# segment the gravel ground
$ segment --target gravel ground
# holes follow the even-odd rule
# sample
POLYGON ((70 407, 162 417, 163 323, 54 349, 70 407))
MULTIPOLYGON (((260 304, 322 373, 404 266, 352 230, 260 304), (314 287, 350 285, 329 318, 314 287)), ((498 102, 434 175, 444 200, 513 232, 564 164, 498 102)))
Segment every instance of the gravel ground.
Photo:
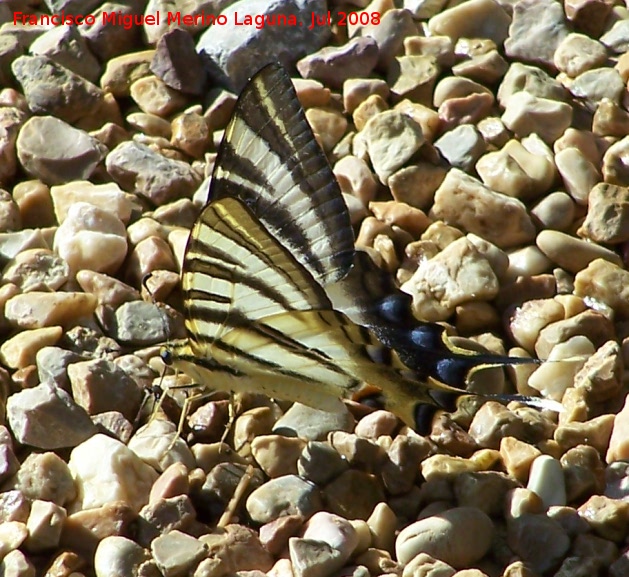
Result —
POLYGON ((310 0, 131 1, 11 0, 0 4, 0 343, 0 575, 258 577, 396 576, 503 577, 629 575, 629 421, 624 365, 629 359, 629 9, 620 0, 412 0, 341 3, 310 0), (241 398, 241 411, 223 443, 229 400, 221 395, 193 403, 182 436, 176 434, 185 391, 154 397, 153 386, 190 385, 186 375, 163 374, 158 345, 182 333, 179 269, 188 233, 204 202, 217 147, 242 85, 262 64, 279 59, 293 70, 297 92, 344 193, 357 234, 355 240, 413 296, 413 312, 419 319, 447 323, 456 342, 504 354, 555 361, 478 373, 470 385, 475 391, 535 395, 563 403, 561 414, 470 397, 463 411, 435 416, 430 436, 420 437, 390 413, 347 402, 345 414, 329 414, 252 395, 241 398), (73 26, 45 18, 51 11, 81 17, 73 26))

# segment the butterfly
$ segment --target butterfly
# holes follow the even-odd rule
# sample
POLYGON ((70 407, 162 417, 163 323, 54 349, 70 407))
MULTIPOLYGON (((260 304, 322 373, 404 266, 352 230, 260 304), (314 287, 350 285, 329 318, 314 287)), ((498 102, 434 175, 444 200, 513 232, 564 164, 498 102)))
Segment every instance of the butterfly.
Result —
MULTIPOLYGON (((426 430, 426 406, 441 406, 465 392, 464 387, 472 372, 490 366, 516 364, 532 360, 476 353, 454 346, 441 325, 417 321, 411 313, 411 297, 398 289, 389 273, 380 269, 366 252, 357 249, 347 208, 332 170, 308 123, 289 76, 281 66, 272 63, 257 73, 241 92, 219 149, 211 180, 208 202, 191 231, 182 266, 182 286, 187 337, 170 342, 161 355, 165 363, 181 370, 203 387, 234 392, 259 392, 273 398, 299 402, 326 411, 338 411, 341 400, 362 391, 367 382, 377 387, 382 404, 413 428, 426 430)), ((512 396, 534 404, 534 400, 512 396)))

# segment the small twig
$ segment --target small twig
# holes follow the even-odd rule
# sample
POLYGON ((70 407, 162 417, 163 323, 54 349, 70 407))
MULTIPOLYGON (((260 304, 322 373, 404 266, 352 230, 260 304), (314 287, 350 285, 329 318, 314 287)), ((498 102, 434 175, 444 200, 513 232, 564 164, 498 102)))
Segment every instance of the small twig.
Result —
POLYGON ((223 528, 229 524, 244 494, 247 489, 252 478, 254 469, 250 463, 245 471, 239 482, 233 495, 218 522, 217 527, 223 528))

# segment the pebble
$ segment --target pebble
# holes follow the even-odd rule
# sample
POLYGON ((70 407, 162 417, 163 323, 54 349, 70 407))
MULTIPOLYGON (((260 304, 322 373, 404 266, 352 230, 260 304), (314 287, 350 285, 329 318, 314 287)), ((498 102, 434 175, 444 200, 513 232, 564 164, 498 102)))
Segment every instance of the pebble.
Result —
POLYGON ((607 50, 603 44, 583 34, 575 33, 569 33, 558 46, 553 57, 554 64, 560 71, 566 73, 570 78, 575 78, 584 72, 603 65, 607 58, 607 50))
POLYGON ((116 411, 122 414, 127 420, 132 421, 136 418, 143 395, 141 390, 127 373, 106 358, 81 362, 76 362, 67 366, 67 373, 72 390, 73 397, 77 403, 84 408, 90 416, 109 411, 116 411))
POLYGON ((343 472, 324 487, 323 494, 325 505, 330 511, 347 519, 361 519, 365 520, 369 518, 377 504, 385 500, 385 495, 380 481, 375 475, 354 469, 350 469, 343 472))
POLYGON ((188 32, 181 29, 176 28, 167 31, 160 37, 156 45, 156 50, 150 65, 151 71, 170 88, 191 95, 203 95, 207 82, 207 72, 204 67, 201 55, 196 52, 194 40, 188 32))
POLYGON ((391 175, 398 169, 421 147, 425 140, 420 126, 409 117, 395 110, 382 112, 372 117, 365 125, 360 134, 364 139, 367 152, 371 160, 374 170, 381 182, 386 183, 391 175))
POLYGON ((573 80, 566 82, 567 87, 574 96, 583 102, 588 110, 594 112, 602 100, 606 99, 618 104, 620 103, 625 89, 625 84, 617 70, 610 68, 596 68, 582 73, 573 80))
POLYGON ((430 18, 427 25, 432 35, 440 35, 447 36, 455 41, 461 38, 489 38, 500 46, 505 40, 509 32, 510 19, 500 6, 491 0, 468 0, 468 1, 445 10, 430 18))
POLYGON ((36 571, 34 566, 20 550, 13 550, 6 555, 0 562, 0 572, 6 575, 15 575, 18 577, 35 577, 36 571))
POLYGON ((411 278, 400 288, 413 297, 413 311, 417 317, 430 321, 445 320, 454 310, 459 305, 472 300, 484 301, 492 300, 498 293, 498 281, 489 263, 480 253, 471 241, 464 237, 450 244, 436 256, 426 261, 422 262, 411 278))
MULTIPOLYGON (((609 271, 621 270, 619 266, 621 261, 616 253, 599 245, 572 236, 556 230, 543 230, 537 235, 536 243, 538 247, 548 258, 559 266, 573 273, 580 273, 581 283, 583 290, 588 283, 590 274, 588 270, 603 272, 599 269, 609 269, 609 271)), ((577 296, 585 296, 576 289, 578 274, 575 280, 575 288, 577 296)))
POLYGON ((356 531, 350 522, 343 518, 329 513, 321 511, 313 515, 306 523, 302 535, 303 539, 309 541, 316 541, 325 543, 340 553, 339 561, 342 567, 349 560, 359 543, 359 538, 356 531))
POLYGON ((504 515, 507 522, 526 514, 538 514, 543 513, 546 508, 541 499, 536 493, 528 489, 517 487, 507 493, 504 500, 504 515))
POLYGON ((129 97, 131 84, 136 80, 150 74, 150 65, 155 52, 154 48, 146 50, 140 51, 120 55, 107 60, 104 71, 100 79, 100 82, 103 89, 111 93, 118 98, 124 98, 129 97))
POLYGON ((457 169, 451 169, 435 193, 434 203, 430 216, 443 220, 454 226, 458 226, 466 232, 473 233, 495 244, 503 249, 529 242, 534 237, 534 226, 523 204, 516 199, 494 192, 474 178, 457 169), (498 214, 502 215, 499 220, 494 217, 498 214))
POLYGON ((186 112, 176 117, 171 124, 172 133, 170 138, 171 144, 191 157, 197 159, 202 158, 206 150, 210 147, 212 134, 210 128, 206 119, 198 113, 186 112))
MULTIPOLYGON (((269 552, 264 549, 255 531, 242 525, 231 524, 222 529, 217 529, 212 533, 202 535, 198 540, 208 546, 207 554, 209 569, 214 565, 214 570, 224 575, 232 574, 238 571, 269 571, 273 565, 273 559, 269 552)), ((204 575, 199 566, 199 574, 204 575)))
POLYGON ((297 62, 297 68, 303 78, 309 79, 313 78, 333 88, 341 88, 346 81, 353 78, 363 78, 368 77, 378 62, 378 46, 375 40, 369 36, 353 38, 340 47, 325 47, 303 58, 297 62))
POLYGON ((188 163, 177 160, 169 159, 151 150, 148 146, 131 141, 127 141, 120 144, 108 154, 105 161, 107 171, 116 183, 124 190, 132 190, 136 193, 147 198, 158 206, 183 197, 190 197, 198 185, 200 180, 188 163))
POLYGON ((519 5, 515 5, 513 9, 513 17, 509 29, 509 35, 505 42, 505 52, 508 57, 526 62, 532 62, 548 67, 552 67, 554 53, 562 41, 569 33, 563 8, 553 0, 522 0, 519 5))
POLYGON ((511 335, 518 345, 530 352, 534 351, 536 339, 543 328, 552 323, 565 319, 565 308, 558 302, 554 299, 538 299, 524 302, 521 306, 517 307, 514 312, 510 315, 509 328, 511 335))
POLYGON ((546 510, 552 506, 561 506, 566 505, 566 488, 564 475, 561 464, 558 460, 548 455, 540 455, 533 460, 530 470, 527 488, 537 494, 541 499, 546 510))
POLYGON ((139 205, 135 196, 125 192, 115 183, 97 184, 80 180, 65 184, 51 187, 50 192, 57 221, 60 225, 66 219, 70 207, 77 202, 86 202, 113 214, 124 223, 127 224, 133 211, 139 209, 139 205))
MULTIPOLYGON (((509 99, 501 119, 505 126, 519 137, 523 137, 532 134, 537 134, 545 143, 552 144, 571 125, 573 112, 571 107, 565 103, 535 96, 525 91, 514 93, 509 99)), ((521 0, 524 2, 529 0, 521 0)))
POLYGON ((602 257, 591 261, 588 266, 579 272, 575 278, 574 294, 581 297, 587 297, 603 303, 615 309, 621 317, 627 317, 629 313, 629 305, 627 299, 627 283, 629 279, 629 273, 615 263, 606 261, 602 257))
POLYGON ((448 162, 452 166, 467 172, 475 165, 477 161, 486 150, 486 144, 476 127, 470 124, 462 124, 447 132, 436 141, 434 145, 448 162))
POLYGON ((592 129, 593 133, 603 136, 612 136, 623 137, 629 129, 629 114, 617 104, 608 99, 603 98, 596 109, 592 123, 592 129))
POLYGON ((351 431, 355 425, 355 421, 345 405, 339 403, 339 412, 321 411, 295 402, 274 424, 273 433, 288 436, 295 436, 308 441, 317 441, 325 438, 330 431, 351 431))
POLYGON ((51 116, 34 116, 24 123, 19 132, 16 143, 18 159, 29 175, 42 181, 47 184, 60 184, 75 180, 84 180, 92 176, 98 165, 106 155, 106 148, 95 138, 58 118, 51 116))
POLYGON ((112 327, 112 335, 118 342, 130 345, 143 346, 165 342, 171 335, 168 319, 162 310, 155 304, 138 300, 122 303, 116 310, 114 323, 112 327))
POLYGON ((434 86, 439 73, 439 69, 436 60, 433 56, 408 55, 396 57, 389 68, 387 78, 391 91, 392 96, 396 99, 402 99, 406 98, 421 104, 429 104, 434 86))
POLYGON ((566 483, 566 497, 568 502, 582 501, 590 495, 603 493, 605 488, 605 467, 597 450, 591 446, 580 445, 565 452, 561 459, 561 463, 566 483))
POLYGON ((470 507, 483 512, 492 517, 500 515, 503 511, 508 492, 516 488, 518 483, 503 473, 492 471, 483 471, 479 472, 468 472, 460 474, 455 478, 453 484, 454 494, 458 507, 470 507))
POLYGON ((337 145, 344 135, 347 129, 348 123, 344 116, 339 112, 334 110, 319 108, 311 108, 306 111, 306 117, 315 135, 315 137, 325 151, 330 151, 337 145))
POLYGON ((0 528, 0 557, 4 558, 9 553, 19 548, 28 536, 28 532, 25 524, 17 521, 9 521, 1 523, 0 528))
POLYGON ((370 540, 375 548, 386 551, 390 553, 394 553, 396 529, 398 525, 398 519, 395 513, 387 503, 379 503, 374 509, 372 513, 366 522, 370 533, 370 540))
POLYGON ((599 183, 591 188, 588 198, 588 210, 585 220, 577 232, 580 236, 598 243, 615 244, 626 242, 629 238, 629 214, 627 210, 629 203, 629 189, 625 187, 603 183, 599 183))
POLYGON ((477 509, 469 507, 457 507, 437 515, 425 518, 410 525, 401 531, 396 540, 396 556, 401 563, 410 563, 418 554, 425 553, 456 568, 464 568, 482 559, 489 549, 491 545, 494 529, 491 519, 484 513, 477 509))
POLYGON ((601 176, 599 170, 586 158, 582 152, 575 148, 567 148, 558 152, 555 156, 555 163, 563 181, 566 190, 577 204, 586 204, 591 190, 600 180, 601 176))
POLYGON ((76 498, 76 489, 68 465, 58 456, 52 452, 32 453, 22 462, 18 471, 4 486, 8 489, 19 490, 23 496, 33 501, 37 500, 50 502, 61 507, 76 498))
POLYGON ((297 469, 300 476, 318 485, 324 485, 348 469, 349 466, 346 460, 341 456, 337 450, 327 443, 319 441, 309 441, 303 449, 297 461, 297 469))
POLYGON ((335 164, 333 170, 342 192, 353 195, 361 201, 365 206, 375 198, 378 187, 377 182, 367 163, 363 160, 354 156, 349 155, 344 157, 335 164))
POLYGON ((629 169, 626 162, 628 147, 629 149, 629 138, 625 137, 610 146, 604 154, 602 171, 604 180, 607 183, 616 184, 622 186, 629 186, 629 169))
POLYGON ((45 327, 64 326, 70 326, 76 323, 80 318, 92 316, 97 306, 97 299, 92 295, 80 292, 46 292, 32 291, 27 293, 17 295, 9 299, 5 306, 5 315, 10 324, 16 328, 23 329, 40 329, 45 327))
POLYGON ((36 499, 32 502, 29 516, 26 524, 28 532, 28 536, 24 543, 24 548, 30 552, 35 553, 40 553, 58 547, 60 541, 63 525, 67 516, 66 510, 56 504, 46 501, 36 499))
POLYGON ((469 435, 482 447, 493 449, 499 449, 502 437, 507 436, 512 436, 516 438, 523 438, 526 427, 522 420, 514 413, 495 401, 488 401, 476 412, 469 427, 469 435))
POLYGON ((539 573, 544 573, 560 563, 570 548, 570 538, 559 523, 543 514, 524 514, 510 521, 507 528, 507 536, 508 544, 512 551, 522 559, 530 568, 539 573))
POLYGON ((55 291, 69 280, 70 270, 65 260, 49 250, 40 248, 22 251, 6 265, 2 273, 2 279, 4 283, 12 283, 18 287, 25 293, 33 291, 55 291))
POLYGON ((267 523, 285 515, 298 515, 307 518, 323 508, 320 492, 315 485, 295 475, 286 475, 269 481, 251 493, 247 499, 246 504, 247 511, 253 520, 259 523, 267 523))
POLYGON ((148 501, 150 489, 158 476, 154 469, 138 457, 134 451, 116 440, 101 434, 97 434, 73 448, 68 464, 76 484, 78 496, 68 509, 73 512, 103 506, 114 501, 121 501, 136 511, 140 510, 148 501), (108 479, 105 484, 102 479, 108 479))
POLYGON ((586 394, 589 402, 596 403, 602 402, 617 398, 622 390, 622 363, 620 347, 616 341, 608 341, 589 358, 583 367, 575 376, 575 388, 583 390, 586 394))
POLYGON ((575 204, 568 194, 562 191, 559 191, 551 193, 540 200, 531 210, 531 215, 540 223, 541 228, 566 232, 574 220, 575 212, 575 204))
POLYGON ((611 463, 629 459, 629 399, 626 399, 622 409, 614 416, 613 426, 609 442, 609 446, 605 458, 606 462, 611 463))
POLYGON ((498 151, 488 153, 480 157, 475 167, 484 184, 493 190, 507 195, 527 201, 538 197, 550 188, 556 177, 556 170, 551 158, 534 150, 528 150, 526 146, 526 137, 522 143, 516 140, 510 140, 498 151))
POLYGON ((341 552, 322 541, 317 541, 293 537, 289 539, 289 552, 292 568, 293 575, 296 577, 322 577, 336 572, 343 567, 344 561, 341 552))
POLYGON ((281 477, 285 475, 296 475, 298 471, 297 463, 306 445, 306 441, 298 438, 289 438, 279 435, 259 435, 251 441, 251 453, 253 457, 267 475, 271 478, 281 477))
POLYGON ((49 450, 68 447, 75 447, 93 435, 95 430, 92 421, 82 408, 78 406, 66 392, 51 385, 42 384, 33 388, 23 390, 10 396, 8 400, 6 409, 8 422, 12 432, 18 442, 42 449, 49 450))
POLYGON ((613 499, 600 495, 595 495, 590 498, 577 509, 579 515, 587 521, 591 528, 598 536, 611 541, 619 543, 624 539, 629 522, 629 503, 622 501, 613 499))
POLYGON ((158 537, 151 543, 151 553, 154 560, 161 573, 166 577, 175 577, 179 575, 185 574, 193 569, 207 554, 207 546, 193 537, 177 530, 173 530, 166 534, 158 537))
POLYGON ((99 543, 94 556, 94 569, 97 577, 115 577, 121 575, 128 575, 138 571, 139 567, 149 561, 150 557, 148 552, 133 541, 123 536, 107 536, 99 543))
POLYGON ((109 274, 116 272, 122 263, 127 253, 126 231, 123 223, 113 214, 85 202, 76 202, 69 209, 66 218, 59 228, 55 236, 54 249, 68 264, 73 271, 87 269, 109 274))
POLYGON ((128 443, 128 448, 144 461, 152 466, 157 471, 162 472, 174 463, 181 462, 191 471, 195 466, 195 460, 187 444, 178 434, 176 425, 171 421, 155 418, 138 430, 128 443))

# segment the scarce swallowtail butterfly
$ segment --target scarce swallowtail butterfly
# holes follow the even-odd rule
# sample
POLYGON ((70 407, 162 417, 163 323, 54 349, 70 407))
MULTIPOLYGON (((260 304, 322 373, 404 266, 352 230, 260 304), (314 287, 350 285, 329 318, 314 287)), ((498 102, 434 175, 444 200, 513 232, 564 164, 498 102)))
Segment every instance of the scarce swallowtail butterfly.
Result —
POLYGON ((273 63, 259 71, 242 91, 220 146, 210 185, 209 201, 191 231, 181 270, 187 337, 170 343, 162 352, 162 358, 204 387, 235 392, 261 392, 273 398, 298 402, 327 411, 338 410, 340 399, 352 396, 367 383, 377 386, 383 405, 412 427, 423 429, 423 405, 442 405, 445 398, 460 397, 470 373, 484 367, 532 361, 477 353, 454 347, 440 325, 417 321, 411 313, 411 297, 397 289, 389 273, 380 270, 366 253, 356 249, 348 211, 326 157, 316 141, 286 71, 273 63))

